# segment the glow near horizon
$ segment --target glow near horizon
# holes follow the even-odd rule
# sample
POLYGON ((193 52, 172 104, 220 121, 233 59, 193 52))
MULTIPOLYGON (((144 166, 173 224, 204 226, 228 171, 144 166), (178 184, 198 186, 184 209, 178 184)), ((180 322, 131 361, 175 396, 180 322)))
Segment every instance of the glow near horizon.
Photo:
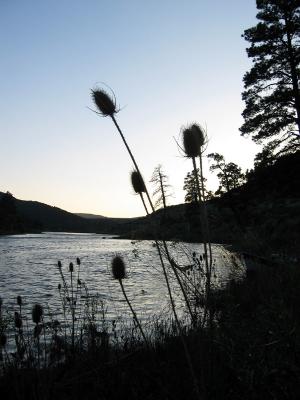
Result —
MULTIPOLYGON (((241 37, 243 30, 255 24, 256 9, 254 0, 211 1, 166 1, 162 2, 116 1, 112 4, 94 0, 88 2, 67 0, 48 2, 26 1, 4 1, 0 2, 1 42, 2 61, 0 68, 2 78, 0 103, 2 114, 0 125, 1 154, 0 165, 2 173, 0 191, 10 190, 17 198, 40 201, 73 212, 84 212, 116 217, 138 216, 145 214, 138 198, 134 196, 129 179, 132 164, 110 118, 99 118, 86 107, 91 107, 90 90, 101 80, 112 87, 122 109, 117 118, 136 157, 146 181, 150 180, 154 167, 161 163, 176 194, 170 203, 175 204, 184 202, 183 178, 192 169, 191 161, 181 158, 174 139, 178 137, 181 126, 195 121, 207 127, 209 142, 208 152, 220 152, 229 161, 235 162, 244 169, 252 167, 254 155, 261 149, 249 139, 241 138, 238 129, 242 122, 241 113, 244 107, 241 97, 243 74, 251 67, 245 51, 247 45, 241 37)), ((209 189, 217 189, 217 178, 208 172, 208 162, 204 160, 209 189)))

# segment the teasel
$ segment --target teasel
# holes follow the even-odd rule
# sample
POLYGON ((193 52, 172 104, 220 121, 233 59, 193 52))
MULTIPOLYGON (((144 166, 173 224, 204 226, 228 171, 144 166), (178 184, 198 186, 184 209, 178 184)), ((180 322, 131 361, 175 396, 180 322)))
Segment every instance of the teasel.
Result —
POLYGON ((14 316, 15 327, 19 330, 22 328, 22 319, 19 313, 17 311, 16 313, 15 311, 14 316))
MULTIPOLYGON (((208 275, 210 280, 212 269, 213 258, 210 237, 210 230, 208 220, 207 210, 205 200, 205 189, 203 169, 202 159, 203 149, 204 145, 207 143, 205 130, 198 124, 195 123, 190 126, 192 130, 198 139, 200 147, 199 162, 200 168, 201 190, 203 205, 203 215, 206 234, 206 238, 208 246, 209 260, 209 268, 208 275)), ((210 287, 210 282, 208 284, 210 287)))
POLYGON ((116 114, 119 110, 116 105, 116 100, 115 96, 111 97, 105 90, 101 89, 94 89, 96 90, 91 90, 92 94, 92 98, 100 113, 103 117, 109 116, 112 117, 116 114))
MULTIPOLYGON (((78 299, 82 298, 81 297, 81 291, 82 287, 81 286, 80 273, 81 261, 79 257, 76 258, 76 263, 78 267, 77 271, 76 290, 74 305, 74 311, 73 316, 74 314, 74 331, 78 331, 79 326, 79 322, 80 318, 77 318, 77 326, 75 330, 75 315, 76 311, 78 308, 77 303, 78 305, 78 299)), ((81 301, 79 304, 79 314, 81 314, 81 301)))
POLYGON ((111 266, 113 278, 119 281, 120 286, 125 299, 132 313, 135 322, 140 331, 146 345, 149 347, 149 343, 145 335, 139 320, 127 296, 123 283, 123 279, 125 279, 126 275, 126 267, 123 258, 119 256, 115 256, 112 260, 111 266))
MULTIPOLYGON (((188 297, 181 280, 170 255, 168 249, 166 242, 163 240, 162 242, 165 253, 169 263, 179 285, 184 297, 193 325, 195 321, 188 297)), ((149 214, 148 210, 145 203, 143 196, 143 192, 145 192, 145 184, 143 179, 141 175, 136 171, 132 171, 131 176, 131 180, 133 188, 135 192, 140 194, 141 199, 147 215, 149 214)), ((159 254, 160 260, 164 270, 163 260, 161 256, 161 249, 160 251, 159 243, 155 240, 155 244, 159 254)), ((175 307, 175 304, 172 298, 171 290, 167 290, 169 291, 169 295, 171 302, 174 315, 176 314, 175 307)), ((168 288, 170 288, 166 271, 163 271, 168 288)), ((176 315, 175 320, 179 321, 176 315)))
MULTIPOLYGON (((134 187, 134 191, 136 188, 140 194, 146 213, 149 214, 148 210, 144 201, 143 193, 145 193, 152 211, 153 213, 155 209, 146 186, 145 183, 141 187, 142 176, 140 172, 139 168, 134 157, 120 128, 115 118, 115 114, 119 111, 116 108, 116 101, 114 93, 112 98, 108 99, 109 95, 101 89, 97 89, 92 91, 92 97, 102 116, 110 116, 116 127, 123 141, 133 163, 135 168, 134 173, 134 179, 138 181, 138 187, 134 187), (111 106, 109 114, 106 109, 108 103, 111 106), (103 104, 101 103, 103 98, 103 104)), ((174 300, 173 299, 166 269, 162 255, 162 251, 158 242, 156 240, 157 249, 160 260, 162 266, 163 272, 167 287, 175 319, 179 321, 176 313, 174 300)), ((172 268, 180 286, 184 296, 187 303, 187 306, 191 315, 191 318, 193 318, 192 312, 187 297, 185 293, 179 276, 176 270, 172 267, 169 253, 166 242, 163 240, 163 247, 167 257, 168 261, 172 268)))
POLYGON ((70 262, 69 267, 69 272, 73 273, 74 269, 74 266, 72 262, 70 262))
POLYGON ((39 324, 41 322, 43 314, 43 307, 39 304, 35 304, 32 309, 32 320, 35 324, 39 324))
POLYGON ((206 136, 203 128, 199 125, 195 123, 191 125, 190 128, 196 137, 198 142, 198 144, 200 147, 200 152, 205 143, 205 136, 206 136))
POLYGON ((62 279, 63 286, 65 294, 69 296, 69 289, 67 283, 65 279, 64 274, 62 270, 62 264, 60 260, 59 262, 58 260, 57 265, 61 279, 62 279))
MULTIPOLYGON (((103 109, 102 104, 97 104, 96 97, 96 92, 102 89, 92 90, 92 97, 102 116, 110 116, 118 131, 123 141, 131 159, 135 168, 135 171, 141 176, 140 170, 128 144, 116 120, 115 115, 118 110, 114 111, 113 107, 111 107, 110 113, 105 113, 103 109)), ((176 312, 174 299, 173 298, 168 276, 166 270, 164 262, 160 245, 157 240, 155 242, 162 268, 165 280, 175 320, 179 330, 181 331, 180 323, 176 312)), ((145 193, 152 211, 154 213, 155 209, 146 186, 145 184, 145 193)), ((163 246, 169 262, 171 266, 170 260, 170 256, 168 250, 167 245, 165 241, 163 241, 163 246)), ((116 104, 115 97, 109 102, 114 105, 116 104)), ((149 214, 147 208, 144 204, 146 214, 149 214)), ((104 95, 105 101, 108 101, 104 95)), ((103 98, 100 95, 98 98, 103 98)), ((105 92, 106 95, 108 94, 105 92)))
POLYGON ((196 130, 191 126, 183 129, 182 132, 183 149, 186 157, 194 159, 200 155, 200 141, 196 130))
MULTIPOLYGON (((198 124, 194 123, 182 129, 182 139, 183 149, 185 156, 192 159, 194 176, 195 176, 199 204, 200 204, 201 217, 200 219, 204 251, 204 255, 206 274, 207 278, 206 283, 206 290, 207 304, 209 300, 210 288, 210 281, 212 266, 212 251, 209 236, 209 229, 207 213, 205 202, 204 189, 204 182, 202 162, 202 155, 203 151, 202 148, 205 143, 205 134, 203 129, 198 124), (200 169, 201 189, 200 186, 199 179, 197 171, 196 160, 199 156, 200 169)), ((203 321, 204 322, 207 310, 205 310, 203 321)))
POLYGON ((72 319, 72 328, 71 333, 72 347, 72 351, 74 351, 75 339, 75 311, 76 303, 74 299, 74 293, 73 278, 74 266, 72 262, 70 262, 69 267, 69 271, 71 275, 71 292, 70 307, 72 319))
POLYGON ((143 179, 141 175, 138 171, 133 170, 131 173, 131 180, 132 186, 135 192, 135 193, 139 194, 140 198, 141 198, 142 202, 147 214, 149 214, 143 195, 146 191, 146 187, 143 179))
MULTIPOLYGON (((43 307, 39 304, 35 304, 32 309, 32 320, 35 324, 35 326, 33 332, 34 332, 34 336, 37 342, 38 358, 38 368, 40 368, 40 358, 41 354, 40 339, 40 335, 42 331, 42 326, 40 323, 42 322, 43 312, 43 307)), ((45 335, 45 329, 44 331, 44 337, 45 335)))
POLYGON ((17 303, 21 308, 22 304, 22 300, 21 296, 17 296, 17 303))
MULTIPOLYGON (((97 88, 91 91, 91 95, 94 102, 99 111, 95 113, 102 115, 104 117, 109 116, 112 120, 115 126, 118 131, 125 146, 133 163, 135 170, 142 176, 139 169, 138 165, 129 146, 121 129, 116 120, 115 116, 119 111, 116 105, 116 100, 115 96, 113 92, 113 97, 109 95, 106 91, 100 88, 97 88)), ((149 203, 152 211, 155 211, 151 198, 145 184, 145 193, 149 203)))

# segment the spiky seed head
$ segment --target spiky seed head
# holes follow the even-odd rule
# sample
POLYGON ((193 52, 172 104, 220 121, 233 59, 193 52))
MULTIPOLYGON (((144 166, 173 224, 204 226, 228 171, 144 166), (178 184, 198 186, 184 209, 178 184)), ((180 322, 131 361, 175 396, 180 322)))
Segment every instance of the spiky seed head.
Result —
POLYGON ((200 147, 204 145, 205 141, 205 135, 203 129, 200 125, 196 124, 192 124, 190 128, 194 133, 194 134, 198 140, 199 141, 199 145, 200 147))
POLYGON ((117 111, 116 103, 115 99, 110 96, 105 90, 101 89, 94 89, 96 90, 91 90, 91 95, 94 102, 100 112, 104 117, 106 116, 110 116, 112 117, 117 111))
POLYGON ((61 284, 59 282, 58 286, 58 290, 61 290, 61 284))
POLYGON ((144 181, 140 173, 136 171, 132 171, 131 174, 131 182, 135 193, 139 193, 146 192, 146 189, 144 181))
POLYGON ((41 320, 43 313, 43 308, 40 304, 36 304, 33 306, 32 313, 32 319, 35 324, 37 324, 41 322, 41 320))
POLYGON ((74 270, 74 266, 72 262, 69 264, 69 272, 71 272, 71 274, 74 270))
POLYGON ((59 269, 63 268, 62 267, 62 265, 61 261, 58 261, 58 265, 57 263, 59 269))
POLYGON ((1 333, 0 338, 0 347, 5 347, 7 342, 7 338, 5 334, 3 333, 1 333))
POLYGON ((0 299, 0 309, 2 307, 3 301, 1 296, 0 299))
POLYGON ((77 257, 76 260, 77 265, 80 266, 81 262, 80 258, 77 257))
POLYGON ((17 303, 20 307, 22 304, 22 300, 21 296, 17 296, 17 303))
POLYGON ((120 256, 115 256, 112 261, 112 274, 114 279, 116 279, 121 280, 125 278, 126 273, 126 269, 125 264, 123 260, 120 256))
POLYGON ((196 157, 200 155, 200 146, 199 141, 197 136, 191 127, 190 127, 183 129, 182 133, 183 147, 186 157, 191 158, 192 158, 196 157))
POLYGON ((17 312, 15 312, 14 317, 15 327, 19 329, 22 327, 22 320, 19 313, 17 312))

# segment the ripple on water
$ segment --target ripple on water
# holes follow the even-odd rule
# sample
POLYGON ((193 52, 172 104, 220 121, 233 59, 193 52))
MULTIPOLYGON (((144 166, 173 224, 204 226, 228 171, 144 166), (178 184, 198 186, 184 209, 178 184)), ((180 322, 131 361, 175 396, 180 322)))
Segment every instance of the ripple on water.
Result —
MULTIPOLYGON (((138 242, 134 245, 128 240, 112 239, 108 237, 102 239, 103 235, 85 234, 49 233, 40 234, 22 235, 0 237, 0 285, 0 295, 8 304, 13 305, 17 295, 21 295, 28 306, 38 302, 47 304, 57 311, 60 307, 60 300, 57 286, 61 281, 56 262, 61 259, 66 280, 70 282, 69 263, 73 261, 76 272, 76 256, 81 258, 80 275, 81 280, 85 282, 91 295, 97 295, 107 303, 109 318, 115 318, 121 314, 127 313, 127 307, 119 287, 119 283, 112 279, 110 270, 111 260, 116 254, 122 255, 127 266, 127 273, 128 279, 124 279, 124 285, 137 313, 142 314, 144 318, 156 314, 168 304, 168 297, 156 250, 151 241, 138 242)), ((171 254, 181 263, 190 263, 192 250, 199 254, 203 252, 202 246, 193 244, 176 250, 170 249, 171 254), (188 250, 189 258, 185 254, 188 250)), ((219 261, 216 273, 216 280, 222 282, 229 278, 230 270, 219 261)), ((214 246, 214 256, 220 261, 220 247, 214 246)), ((77 271, 72 277, 77 278, 77 271)))

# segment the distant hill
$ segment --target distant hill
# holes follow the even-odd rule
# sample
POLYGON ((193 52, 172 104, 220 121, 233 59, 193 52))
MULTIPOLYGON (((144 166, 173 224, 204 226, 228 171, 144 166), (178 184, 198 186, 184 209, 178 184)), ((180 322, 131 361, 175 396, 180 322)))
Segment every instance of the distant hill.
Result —
POLYGON ((83 218, 90 219, 97 219, 106 218, 105 216, 92 214, 84 213, 76 213, 73 215, 76 215, 83 218))
MULTIPOLYGON (((80 214, 85 217, 68 212, 57 207, 53 207, 43 203, 35 201, 26 201, 13 198, 15 211, 14 224, 6 222, 5 226, 1 226, 1 219, 0 222, 0 234, 49 231, 60 232, 76 232, 112 234, 125 234, 130 236, 132 231, 142 218, 111 218, 89 214, 80 214)), ((0 191, 0 201, 5 194, 0 191)))

